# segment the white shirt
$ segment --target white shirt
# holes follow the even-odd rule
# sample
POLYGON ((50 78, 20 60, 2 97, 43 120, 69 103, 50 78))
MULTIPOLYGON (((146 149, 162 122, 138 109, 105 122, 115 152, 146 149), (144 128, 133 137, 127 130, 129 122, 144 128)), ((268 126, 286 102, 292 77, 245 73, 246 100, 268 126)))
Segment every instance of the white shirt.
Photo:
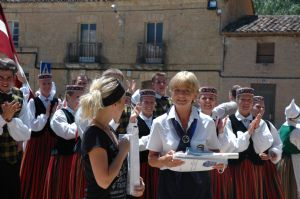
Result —
MULTIPOLYGON (((153 120, 153 124, 150 131, 150 136, 149 141, 147 145, 147 149, 156 152, 160 152, 161 155, 165 155, 167 153, 171 150, 177 151, 176 150, 179 144, 180 139, 177 134, 173 126, 171 119, 174 118, 181 124, 177 114, 175 110, 175 106, 172 106, 168 114, 166 113, 153 120)), ((216 135, 216 130, 214 122, 210 117, 205 115, 201 113, 199 114, 196 107, 192 107, 192 111, 189 118, 188 127, 189 128, 193 121, 197 118, 197 126, 193 136, 190 143, 191 147, 195 149, 200 145, 203 145, 207 149, 220 149, 220 144, 216 135)))
MULTIPOLYGON (((55 112, 50 122, 50 125, 55 134, 67 140, 73 139, 76 138, 77 125, 74 122, 71 124, 68 123, 67 118, 64 112, 60 109, 55 112)), ((67 107, 67 110, 73 115, 74 115, 74 111, 71 108, 67 107)))
POLYGON ((23 121, 25 120, 26 116, 27 99, 26 96, 23 98, 23 102, 21 110, 19 115, 18 118, 11 118, 13 119, 9 122, 6 122, 3 118, 1 114, 0 117, 0 137, 3 133, 3 127, 6 123, 7 124, 8 130, 11 137, 16 141, 25 141, 30 139, 31 134, 31 130, 23 121))
MULTIPOLYGON (((33 99, 30 99, 30 100, 27 107, 27 114, 26 123, 32 130, 33 131, 41 131, 45 126, 47 122, 48 118, 49 117, 45 114, 40 114, 35 118, 36 109, 35 104, 33 99)), ((50 104, 50 101, 54 98, 51 96, 49 96, 49 98, 44 97, 46 96, 41 95, 37 96, 40 98, 43 103, 45 108, 50 104)))
MULTIPOLYGON (((247 130, 246 132, 238 131, 236 136, 233 131, 230 119, 228 119, 223 132, 222 134, 219 134, 219 140, 222 147, 221 146, 221 151, 224 152, 235 152, 237 153, 245 151, 248 147, 250 142, 249 140, 252 136, 254 150, 258 154, 262 153, 268 149, 269 148, 270 148, 273 143, 273 137, 266 124, 265 121, 261 120, 259 126, 254 132, 250 137, 250 135, 247 130)), ((239 113, 239 111, 238 110, 235 114, 236 117, 240 122, 241 120, 247 129, 251 121, 247 121, 251 118, 252 120, 252 114, 251 114, 246 118, 239 113)))
POLYGON ((141 112, 139 116, 142 118, 147 125, 150 130, 152 125, 153 120, 153 116, 149 117, 150 118, 147 117, 141 112))

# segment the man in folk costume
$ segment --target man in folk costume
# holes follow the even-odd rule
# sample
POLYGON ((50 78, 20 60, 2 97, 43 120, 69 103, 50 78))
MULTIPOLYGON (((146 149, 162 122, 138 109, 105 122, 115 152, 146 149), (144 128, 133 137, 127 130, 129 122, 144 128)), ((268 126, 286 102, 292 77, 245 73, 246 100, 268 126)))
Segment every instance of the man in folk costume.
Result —
POLYGON ((156 93, 156 101, 155 114, 154 112, 155 117, 162 115, 168 111, 171 106, 171 102, 169 97, 165 95, 167 95, 167 90, 168 86, 167 77, 166 73, 160 72, 153 74, 152 79, 152 86, 156 93))
POLYGON ((298 107, 293 99, 289 105, 285 109, 286 122, 280 127, 279 132, 283 145, 283 154, 282 159, 279 163, 278 167, 282 180, 284 192, 286 198, 291 198, 293 199, 300 198, 300 127, 298 123, 300 118, 300 108, 298 107))
POLYGON ((144 194, 139 198, 149 199, 153 199, 157 198, 157 188, 158 178, 157 180, 159 170, 148 165, 148 151, 146 148, 148 141, 151 127, 153 119, 154 119, 153 115, 156 103, 155 91, 150 89, 140 90, 140 101, 138 105, 142 110, 137 118, 137 122, 139 133, 140 158, 140 168, 141 176, 144 180, 146 182, 144 194))
POLYGON ((21 188, 21 194, 22 198, 33 199, 38 199, 42 198, 43 191, 46 175, 48 165, 50 158, 52 148, 56 142, 56 138, 55 134, 50 127, 50 120, 56 109, 58 103, 58 99, 53 96, 52 87, 52 77, 50 69, 42 71, 41 72, 38 77, 38 81, 40 93, 40 96, 30 99, 27 108, 27 115, 26 122, 32 131, 31 138, 26 145, 26 147, 22 161, 20 174, 22 187, 21 188))
POLYGON ((230 185, 231 187, 230 191, 232 192, 234 198, 264 198, 263 175, 263 161, 258 154, 265 153, 272 146, 273 138, 265 122, 261 119, 262 115, 258 114, 255 118, 251 113, 253 103, 254 89, 245 87, 237 90, 237 99, 238 109, 236 113, 230 116, 224 128, 223 132, 219 132, 219 139, 221 146, 221 151, 226 152, 239 152, 239 159, 235 160, 229 160, 228 165, 231 177, 226 183, 230 185), (247 178, 247 184, 245 181, 247 178))
POLYGON ((57 137, 57 142, 53 148, 52 148, 50 161, 48 167, 46 179, 46 183, 44 189, 43 199, 69 199, 69 184, 71 164, 73 156, 77 133, 77 125, 75 124, 74 115, 78 107, 80 97, 84 91, 84 87, 76 85, 66 85, 66 107, 56 111, 53 116, 50 123, 52 129, 57 137))
POLYGON ((23 96, 22 92, 18 88, 13 87, 16 76, 17 67, 14 61, 8 58, 0 59, 0 130, 0 197, 4 199, 20 199, 20 185, 19 169, 18 158, 18 141, 24 141, 30 139, 30 130, 23 122, 25 116, 27 100, 23 96))
MULTIPOLYGON (((276 198, 285 198, 284 195, 283 191, 282 182, 276 167, 275 164, 276 164, 280 161, 282 153, 282 143, 277 130, 271 122, 267 120, 264 120, 266 123, 272 135, 274 141, 273 142, 271 147, 264 153, 259 154, 261 160, 264 160, 263 166, 264 168, 264 174, 263 172, 264 181, 263 179, 264 184, 263 186, 265 190, 265 198, 271 198, 269 199, 276 198)), ((262 96, 254 96, 253 100, 254 100, 252 111, 251 111, 254 117, 255 117, 259 114, 264 115, 265 110, 265 106, 264 97, 262 96)))

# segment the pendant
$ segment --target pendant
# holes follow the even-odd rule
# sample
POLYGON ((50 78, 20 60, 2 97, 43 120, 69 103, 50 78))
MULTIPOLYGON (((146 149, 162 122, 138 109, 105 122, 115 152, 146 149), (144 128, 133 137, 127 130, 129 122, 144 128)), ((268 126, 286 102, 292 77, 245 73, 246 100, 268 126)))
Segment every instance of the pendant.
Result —
POLYGON ((182 140, 184 144, 185 144, 189 143, 190 139, 188 135, 184 135, 183 137, 182 135, 182 140))

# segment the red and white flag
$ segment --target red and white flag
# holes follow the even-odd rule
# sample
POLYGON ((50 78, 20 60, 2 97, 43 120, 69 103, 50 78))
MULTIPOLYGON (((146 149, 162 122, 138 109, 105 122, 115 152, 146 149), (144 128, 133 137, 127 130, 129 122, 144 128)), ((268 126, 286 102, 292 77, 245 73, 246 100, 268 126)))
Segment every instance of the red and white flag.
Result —
MULTIPOLYGON (((17 63, 18 70, 22 76, 26 78, 25 74, 22 68, 19 63, 16 51, 14 45, 13 40, 11 35, 9 26, 8 26, 6 18, 3 11, 2 5, 0 3, 0 52, 4 54, 9 58, 15 61, 16 65, 17 63)), ((22 83, 16 79, 16 83, 15 81, 17 87, 21 87, 22 85, 22 83)), ((30 91, 32 91, 31 90, 27 81, 26 79, 26 85, 30 91)))

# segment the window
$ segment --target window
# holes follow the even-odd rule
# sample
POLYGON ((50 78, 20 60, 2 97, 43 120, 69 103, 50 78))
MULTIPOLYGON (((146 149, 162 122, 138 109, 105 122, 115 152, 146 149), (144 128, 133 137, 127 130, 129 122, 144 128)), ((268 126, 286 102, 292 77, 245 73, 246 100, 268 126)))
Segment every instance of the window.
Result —
POLYGON ((156 44, 162 44, 163 40, 163 23, 148 23, 147 26, 147 43, 156 44))
POLYGON ((275 43, 257 43, 257 54, 256 63, 274 63, 275 47, 275 43))
POLYGON ((19 46, 19 22, 17 21, 8 21, 8 23, 12 37, 13 41, 15 47, 18 48, 19 46))
POLYGON ((84 43, 91 43, 96 42, 96 24, 81 24, 81 36, 80 41, 84 43))

